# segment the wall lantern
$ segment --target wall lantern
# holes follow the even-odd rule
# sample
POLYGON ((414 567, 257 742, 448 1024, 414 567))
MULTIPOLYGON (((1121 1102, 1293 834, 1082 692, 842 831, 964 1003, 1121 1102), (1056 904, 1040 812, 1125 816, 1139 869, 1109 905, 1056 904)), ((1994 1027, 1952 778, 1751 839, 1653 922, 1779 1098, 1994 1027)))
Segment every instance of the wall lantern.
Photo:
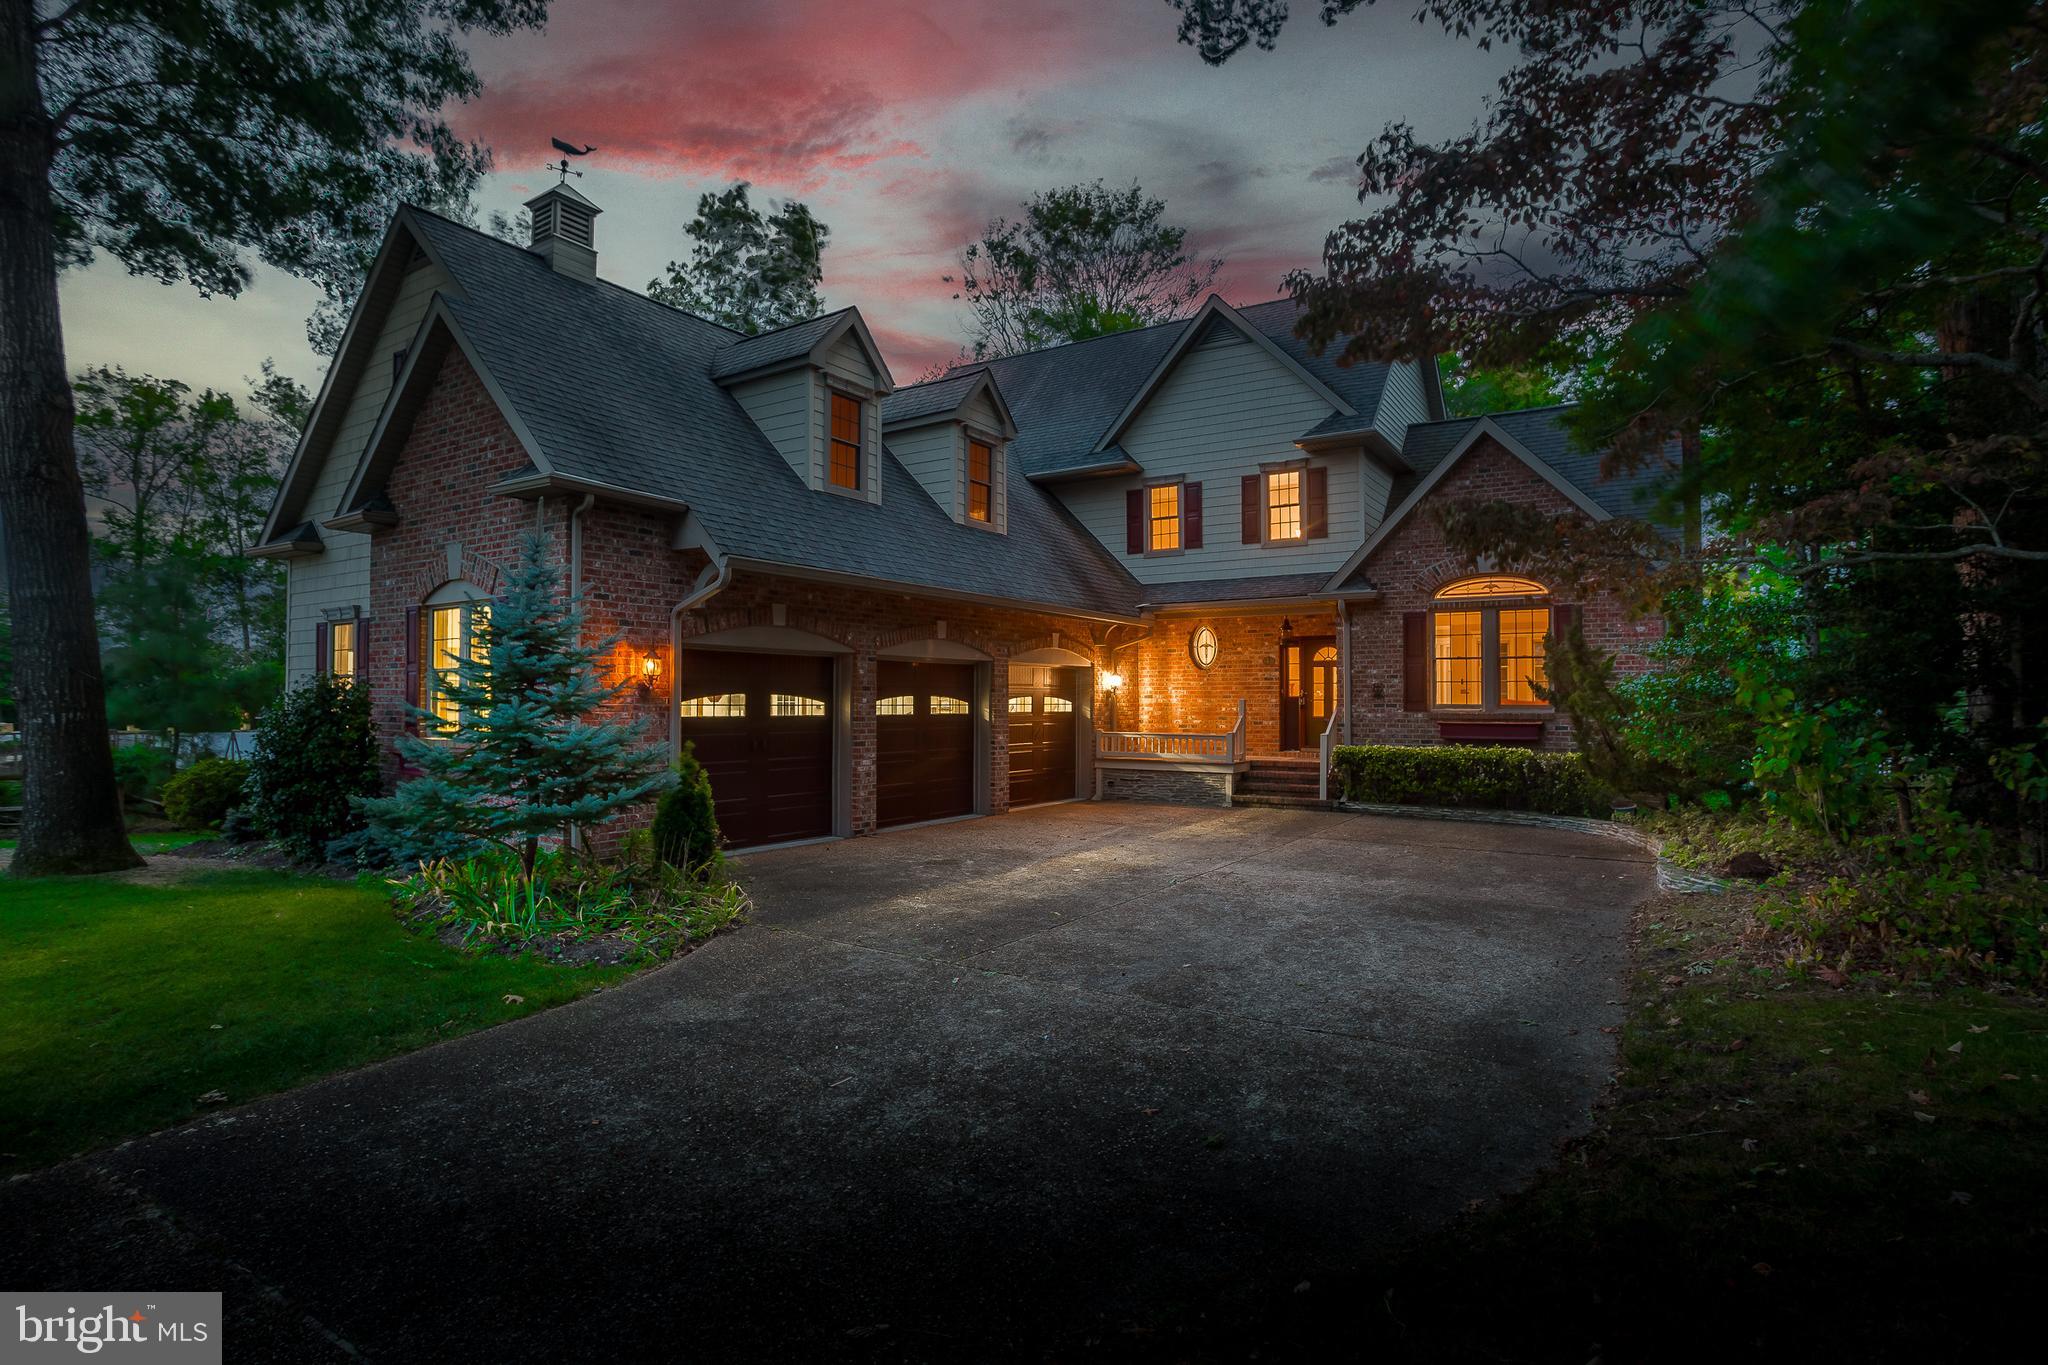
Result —
POLYGON ((1205 625, 1196 628, 1190 635, 1189 650, 1191 658, 1198 669, 1207 670, 1215 664, 1219 651, 1218 638, 1212 628, 1205 625))
POLYGON ((644 702, 652 700, 652 688, 661 671, 661 663, 659 658, 653 651, 643 655, 640 661, 639 676, 637 687, 640 700, 644 702))
POLYGON ((1124 680, 1121 675, 1113 671, 1108 671, 1101 674, 1101 685, 1105 691, 1114 692, 1120 688, 1124 680))

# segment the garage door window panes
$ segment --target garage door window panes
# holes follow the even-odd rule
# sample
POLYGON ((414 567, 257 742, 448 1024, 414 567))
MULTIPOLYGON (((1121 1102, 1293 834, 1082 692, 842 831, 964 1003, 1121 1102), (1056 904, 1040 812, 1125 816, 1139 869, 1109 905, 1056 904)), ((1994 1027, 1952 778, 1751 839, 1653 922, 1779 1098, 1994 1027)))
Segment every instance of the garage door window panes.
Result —
POLYGON ((679 713, 682 717, 694 719, 745 718, 747 697, 742 693, 725 693, 688 698, 680 703, 679 713))
POLYGON ((1044 700, 1043 710, 1048 714, 1071 713, 1074 709, 1074 704, 1072 700, 1064 697, 1052 696, 1047 696, 1044 700))
POLYGON ((1027 696, 1013 696, 1008 699, 1007 709, 1010 714, 1028 714, 1032 712, 1033 697, 1027 696))
POLYGON ((875 713, 879 716, 909 716, 915 714, 915 697, 908 695, 898 695, 881 698, 877 701, 875 713))
POLYGON ((938 695, 932 695, 929 700, 929 715, 966 715, 971 712, 967 701, 960 698, 938 695))
POLYGON ((770 713, 776 717, 823 717, 826 713, 826 704, 823 699, 796 694, 776 693, 771 696, 770 713))

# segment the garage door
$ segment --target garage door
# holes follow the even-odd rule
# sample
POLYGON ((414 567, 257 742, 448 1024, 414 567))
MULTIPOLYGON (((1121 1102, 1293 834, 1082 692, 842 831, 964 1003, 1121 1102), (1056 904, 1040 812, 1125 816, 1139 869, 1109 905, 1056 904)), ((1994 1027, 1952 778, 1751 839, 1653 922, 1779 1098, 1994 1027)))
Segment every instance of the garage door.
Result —
POLYGON ((1010 800, 1012 807, 1071 798, 1076 794, 1075 753, 1076 700, 1082 670, 1072 668, 1013 666, 1010 670, 1010 694, 1007 705, 1009 730, 1010 800))
POLYGON ((876 715, 878 785, 877 824, 884 826, 970 814, 974 811, 974 766, 973 666, 967 665, 912 663, 884 661, 879 664, 876 715))
POLYGON ((833 830, 833 664, 829 658, 684 650, 677 686, 680 738, 692 743, 710 778, 721 832, 729 846, 743 847, 832 834, 833 830))

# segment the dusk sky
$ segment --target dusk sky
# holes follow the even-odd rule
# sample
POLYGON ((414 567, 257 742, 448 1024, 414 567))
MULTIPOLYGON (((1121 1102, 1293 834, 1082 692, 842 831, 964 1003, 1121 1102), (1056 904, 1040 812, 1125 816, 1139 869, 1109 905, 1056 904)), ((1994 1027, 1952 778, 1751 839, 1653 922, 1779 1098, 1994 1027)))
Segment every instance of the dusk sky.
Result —
MULTIPOLYGON (((1238 304, 1274 297, 1288 268, 1316 264, 1325 233, 1358 210, 1352 158, 1390 119, 1408 119, 1425 138, 1457 133, 1470 123, 1507 60, 1416 22, 1406 5, 1367 10, 1324 29, 1304 2, 1273 54, 1247 50, 1217 70, 1174 40, 1178 13, 1161 0, 872 0, 853 5, 812 0, 556 1, 547 30, 473 46, 486 93, 449 114, 455 128, 494 147, 498 162, 481 207, 510 210, 553 178, 542 171, 551 134, 599 146, 577 186, 606 211, 597 224, 601 275, 637 290, 689 245, 681 233, 700 193, 746 178, 760 203, 800 197, 833 229, 823 265, 829 306, 860 305, 901 383, 957 351, 966 337, 964 311, 941 281, 964 243, 1035 190, 1098 178, 1161 195, 1199 253, 1227 258, 1219 292, 1238 304)), ((309 284, 266 270, 238 300, 205 300, 188 286, 133 279, 105 259, 66 278, 63 301, 71 368, 106 363, 236 390, 267 355, 310 385, 325 365, 305 344, 304 320, 317 295, 309 284)))

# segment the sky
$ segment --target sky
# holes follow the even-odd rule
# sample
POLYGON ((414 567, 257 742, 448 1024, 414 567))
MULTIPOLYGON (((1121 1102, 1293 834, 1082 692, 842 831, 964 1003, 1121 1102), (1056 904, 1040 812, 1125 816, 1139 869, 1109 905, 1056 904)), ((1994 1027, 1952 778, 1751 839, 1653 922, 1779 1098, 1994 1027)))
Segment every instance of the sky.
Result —
MULTIPOLYGON (((965 243, 1038 190, 1099 179, 1159 195, 1199 256, 1224 258, 1217 291, 1238 305, 1276 297, 1286 270, 1317 265, 1325 234, 1359 210, 1353 159, 1390 121, 1408 121, 1424 139, 1461 134, 1479 114, 1507 59, 1418 23, 1404 3, 1362 11, 1326 29, 1305 0, 1272 54, 1248 49, 1214 69, 1174 39, 1178 12, 1157 0, 554 0, 546 30, 471 42, 484 94, 446 111, 451 127, 492 147, 497 160, 479 207, 509 211, 550 182, 550 137, 596 145, 576 186, 604 210, 597 224, 600 275, 638 290, 689 247, 682 231, 700 194, 748 179, 757 204, 800 198, 832 229, 823 263, 828 307, 859 305, 900 383, 958 352, 967 338, 965 310, 942 281, 965 243)), ((268 356, 285 372, 315 385, 326 364, 307 347, 303 324, 318 295, 307 283, 260 267, 254 285, 232 300, 132 277, 106 259, 65 278, 62 298, 71 368, 108 363, 236 392, 268 356)))

